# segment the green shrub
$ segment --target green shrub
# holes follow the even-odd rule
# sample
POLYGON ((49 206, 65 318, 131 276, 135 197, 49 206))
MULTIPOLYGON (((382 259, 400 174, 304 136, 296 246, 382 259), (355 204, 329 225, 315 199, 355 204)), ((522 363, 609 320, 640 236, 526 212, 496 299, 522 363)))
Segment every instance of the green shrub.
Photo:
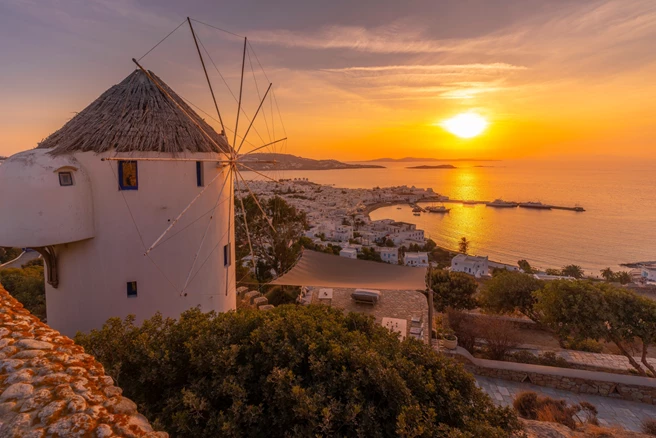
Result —
POLYGON ((520 363, 534 364, 539 365, 556 367, 567 368, 572 368, 572 365, 563 358, 557 355, 553 352, 547 352, 537 355, 525 350, 514 352, 506 355, 507 360, 520 363))
POLYGON ((136 327, 133 317, 110 319, 102 329, 79 335, 75 339, 100 360, 106 370, 138 405, 141 413, 175 437, 295 437, 318 436, 417 437, 421 436, 464 437, 509 437, 520 427, 512 410, 495 406, 476 386, 474 378, 458 363, 437 353, 423 343, 410 339, 403 342, 368 316, 355 313, 345 314, 340 310, 324 306, 286 306, 263 312, 251 310, 215 314, 193 309, 183 313, 178 321, 156 316, 136 327))
POLYGON ((595 340, 591 339, 575 340, 571 338, 564 341, 564 347, 568 349, 586 352, 596 353, 600 353, 603 351, 603 347, 601 343, 595 340))
POLYGON ((576 422, 575 418, 584 423, 597 424, 597 410, 595 406, 586 402, 579 404, 568 405, 565 400, 560 400, 545 396, 539 396, 534 392, 529 391, 518 394, 513 402, 513 406, 519 415, 523 418, 532 420, 552 422, 562 424, 572 429, 576 429, 576 422), (580 417, 581 410, 583 413, 580 417))

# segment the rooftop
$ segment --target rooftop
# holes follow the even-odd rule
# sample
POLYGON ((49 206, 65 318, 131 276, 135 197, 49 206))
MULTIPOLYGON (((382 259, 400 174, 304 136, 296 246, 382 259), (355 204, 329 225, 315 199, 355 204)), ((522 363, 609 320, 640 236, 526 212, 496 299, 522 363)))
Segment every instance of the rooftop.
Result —
POLYGON ((0 285, 0 436, 108 437, 113 436, 159 438, 169 437, 165 432, 154 432, 147 419, 138 413, 135 403, 121 395, 122 391, 104 371, 102 365, 69 338, 52 329, 30 313, 4 289, 0 285))
POLYGON ((231 149, 225 137, 219 134, 190 108, 174 91, 152 72, 148 72, 170 97, 160 90, 144 72, 137 69, 118 84, 113 86, 58 130, 39 143, 38 148, 51 148, 53 154, 62 154, 83 151, 104 152, 112 149, 118 152, 155 152, 172 153, 195 152, 227 152, 231 149))

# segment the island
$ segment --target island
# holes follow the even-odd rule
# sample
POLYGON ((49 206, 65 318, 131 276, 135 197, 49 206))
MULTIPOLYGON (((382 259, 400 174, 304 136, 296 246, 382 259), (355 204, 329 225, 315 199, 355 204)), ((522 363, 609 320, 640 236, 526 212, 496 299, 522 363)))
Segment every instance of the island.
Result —
MULTIPOLYGON (((262 171, 271 170, 323 170, 352 169, 385 168, 385 166, 369 164, 351 164, 342 162, 332 159, 322 160, 318 160, 300 157, 289 154, 275 153, 254 153, 247 155, 242 155, 240 162, 254 170, 262 171)), ((249 171, 246 167, 242 170, 249 171)))
POLYGON ((448 164, 444 164, 446 165, 423 165, 407 167, 405 168, 412 169, 455 169, 458 167, 448 164))

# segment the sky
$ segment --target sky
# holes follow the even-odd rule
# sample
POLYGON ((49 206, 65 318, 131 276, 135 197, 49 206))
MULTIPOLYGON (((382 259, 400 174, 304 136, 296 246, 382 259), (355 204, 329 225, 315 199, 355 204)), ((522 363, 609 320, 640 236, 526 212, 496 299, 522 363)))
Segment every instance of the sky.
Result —
POLYGON ((656 159, 656 0, 431 0, 422 1, 374 0, 188 1, 157 0, 0 0, 0 155, 9 155, 35 146, 135 68, 133 56, 193 104, 212 126, 220 127, 188 25, 184 24, 144 58, 140 58, 190 15, 201 46, 229 139, 236 123, 244 35, 249 42, 244 70, 243 111, 238 130, 242 137, 270 82, 274 83, 248 135, 243 152, 287 136, 274 150, 312 158, 332 158, 350 161, 389 157, 575 159, 603 158, 656 159), (490 123, 481 135, 464 140, 446 131, 441 123, 455 115, 475 112, 490 123), (233 32, 221 32, 206 24, 233 32))

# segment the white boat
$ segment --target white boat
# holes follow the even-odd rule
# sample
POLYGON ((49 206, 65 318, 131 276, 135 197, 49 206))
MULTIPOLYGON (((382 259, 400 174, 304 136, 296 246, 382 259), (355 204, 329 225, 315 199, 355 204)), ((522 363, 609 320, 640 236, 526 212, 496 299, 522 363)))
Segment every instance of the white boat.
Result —
POLYGON ((551 210, 552 206, 544 204, 540 202, 526 202, 524 203, 520 203, 519 206, 525 208, 538 209, 542 209, 551 210))
POLYGON ((446 207, 442 205, 443 206, 430 206, 426 207, 426 211, 430 212, 431 213, 447 213, 452 209, 446 207))
POLYGON ((493 201, 486 203, 486 206, 492 207, 503 208, 514 208, 518 206, 518 204, 514 202, 508 202, 501 199, 497 199, 493 201))

